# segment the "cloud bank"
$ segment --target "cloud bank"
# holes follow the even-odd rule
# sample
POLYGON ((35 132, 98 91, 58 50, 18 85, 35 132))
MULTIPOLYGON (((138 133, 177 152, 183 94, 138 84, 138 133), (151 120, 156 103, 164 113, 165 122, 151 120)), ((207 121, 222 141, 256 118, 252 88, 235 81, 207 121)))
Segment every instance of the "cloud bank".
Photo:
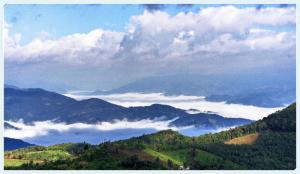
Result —
POLYGON ((186 110, 193 109, 199 110, 199 112, 214 112, 220 115, 225 117, 238 118, 245 118, 253 120, 257 120, 267 116, 272 113, 283 108, 279 107, 280 108, 266 108, 248 105, 236 104, 228 104, 224 101, 225 102, 216 102, 206 101, 205 97, 193 96, 186 96, 182 95, 178 96, 166 96, 161 93, 147 93, 143 94, 139 93, 126 93, 122 94, 100 95, 77 95, 73 93, 71 94, 63 94, 66 96, 80 100, 92 98, 97 98, 105 100, 112 103, 126 107, 139 106, 148 106, 154 104, 164 104, 172 106, 178 108, 186 110))
POLYGON ((180 128, 168 126, 170 122, 175 120, 162 121, 156 120, 144 119, 138 121, 118 120, 114 120, 111 122, 103 122, 96 124, 74 123, 75 124, 58 123, 50 121, 38 121, 31 124, 26 124, 21 120, 17 122, 7 121, 6 122, 15 127, 19 128, 21 130, 11 129, 5 129, 5 136, 9 137, 20 138, 29 138, 39 136, 43 136, 54 130, 60 132, 65 132, 69 131, 73 129, 81 130, 88 129, 92 129, 102 131, 109 131, 121 129, 148 129, 163 130, 170 129, 177 130, 180 128))
POLYGON ((72 142, 74 143, 78 142, 87 142, 93 144, 98 144, 107 141, 114 141, 139 136, 146 134, 154 133, 161 130, 171 129, 179 132, 187 136, 198 136, 206 133, 210 133, 217 132, 229 129, 234 127, 224 127, 217 129, 213 129, 190 126, 180 127, 173 127, 168 125, 172 120, 167 121, 151 120, 146 120, 134 121, 130 122, 126 120, 116 120, 113 122, 104 122, 97 124, 89 124, 77 123, 73 124, 57 123, 50 121, 34 122, 30 125, 25 124, 21 121, 17 122, 7 121, 7 122, 15 127, 19 128, 18 130, 9 128, 4 130, 4 136, 7 137, 21 139, 27 142, 39 145, 49 145, 72 142))

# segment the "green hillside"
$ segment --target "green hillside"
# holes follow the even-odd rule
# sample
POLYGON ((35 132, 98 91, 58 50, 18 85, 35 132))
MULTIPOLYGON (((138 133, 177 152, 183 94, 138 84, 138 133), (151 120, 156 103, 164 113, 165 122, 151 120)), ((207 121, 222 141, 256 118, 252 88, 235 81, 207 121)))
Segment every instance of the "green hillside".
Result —
POLYGON ((217 169, 263 169, 270 170, 275 169, 290 170, 295 169, 296 163, 296 104, 293 104, 288 107, 252 124, 214 134, 208 134, 197 137, 187 137, 171 130, 167 130, 156 133, 114 142, 107 142, 94 146, 89 145, 85 143, 77 144, 65 144, 46 147, 37 146, 11 151, 5 152, 5 169, 85 169, 89 170, 106 169, 206 169, 210 170, 217 169))

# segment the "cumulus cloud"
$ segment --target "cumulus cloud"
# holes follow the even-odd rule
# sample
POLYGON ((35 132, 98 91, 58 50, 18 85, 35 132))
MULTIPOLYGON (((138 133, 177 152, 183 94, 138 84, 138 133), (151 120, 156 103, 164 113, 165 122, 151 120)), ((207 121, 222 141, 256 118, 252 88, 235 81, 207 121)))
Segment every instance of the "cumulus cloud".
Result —
MULTIPOLYGON (((264 8, 260 9, 254 8, 238 8, 234 6, 222 6, 220 7, 211 7, 203 9, 196 13, 191 12, 187 13, 182 12, 172 16, 166 12, 158 10, 152 12, 145 9, 143 14, 131 17, 126 30, 123 32, 118 32, 96 29, 88 33, 77 33, 54 40, 37 37, 31 42, 25 45, 19 45, 20 35, 9 36, 8 31, 8 27, 5 28, 5 56, 6 60, 15 61, 39 61, 43 60, 52 61, 65 61, 71 63, 103 63, 102 60, 109 60, 114 61, 118 58, 135 59, 161 59, 186 55, 191 55, 196 53, 214 50, 221 50, 221 52, 230 52, 234 50, 235 52, 254 51, 258 49, 270 50, 277 49, 287 49, 295 46, 295 34, 283 32, 268 32, 268 34, 259 32, 253 33, 254 29, 258 27, 270 27, 291 26, 295 26, 295 8, 264 8)), ((146 5, 152 8, 159 9, 156 5, 146 5)))
POLYGON ((14 50, 18 45, 19 47, 19 43, 21 39, 21 34, 15 34, 11 36, 9 33, 9 29, 13 26, 12 25, 5 22, 4 23, 3 33, 4 41, 4 45, 5 51, 16 51, 14 50))
MULTIPOLYGON (((119 51, 119 45, 124 33, 103 30, 101 29, 97 29, 85 34, 78 33, 63 37, 55 40, 51 40, 45 39, 45 32, 39 34, 40 37, 35 38, 32 42, 22 46, 19 43, 20 39, 20 35, 15 35, 13 38, 9 37, 5 37, 5 56, 7 61, 27 62, 52 61, 59 62, 63 62, 79 64, 84 63, 92 63, 104 61, 110 59, 115 53, 119 51)), ((8 28, 5 28, 6 32, 8 33, 8 28)))
POLYGON ((227 6, 203 8, 196 12, 183 12, 173 15, 159 9, 152 11, 146 10, 142 13, 131 17, 122 32, 118 32, 100 29, 96 29, 86 33, 77 33, 58 38, 49 38, 46 33, 42 33, 30 42, 26 44, 20 44, 21 34, 9 34, 9 27, 8 23, 4 30, 5 77, 7 81, 24 85, 24 79, 35 79, 41 85, 51 82, 57 86, 58 81, 64 86, 75 84, 81 88, 90 90, 95 88, 106 89, 116 88, 131 81, 150 76, 176 74, 209 74, 257 72, 276 72, 294 69, 295 61, 296 40, 295 38, 296 10, 294 6, 283 8, 268 7, 260 8, 251 7, 243 8, 227 5, 227 6), (73 72, 79 74, 82 78, 69 74, 73 72), (96 75, 91 79, 91 73, 96 75))
POLYGON ((78 95, 73 93, 71 94, 63 94, 69 97, 74 98, 78 100, 82 100, 90 98, 99 98, 110 102, 119 105, 126 107, 139 106, 148 106, 154 104, 164 104, 172 106, 178 108, 186 110, 195 109, 200 111, 198 112, 213 112, 225 117, 238 118, 245 118, 253 120, 257 120, 267 116, 272 113, 281 109, 283 107, 273 108, 266 108, 248 105, 236 104, 228 104, 224 101, 225 102, 214 102, 206 101, 204 97, 179 95, 181 96, 166 96, 160 93, 146 93, 148 94, 134 93, 115 94, 107 95, 78 95))
MULTIPOLYGON (((161 11, 150 12, 146 11, 141 15, 132 17, 129 27, 129 34, 125 35, 127 43, 123 46, 127 54, 137 55, 135 57, 139 57, 138 55, 144 55, 148 58, 157 59, 183 57, 189 56, 197 54, 198 58, 207 52, 212 53, 221 50, 222 53, 226 52, 245 53, 248 51, 256 51, 262 49, 269 51, 276 49, 291 48, 295 45, 295 33, 288 34, 283 32, 269 32, 266 37, 266 33, 256 33, 255 37, 251 31, 258 26, 274 26, 278 27, 282 26, 295 24, 295 8, 266 8, 258 10, 255 8, 240 9, 233 6, 224 6, 222 7, 212 7, 201 10, 197 13, 182 13, 172 16, 165 12, 161 11)), ((258 53, 257 57, 261 57, 258 53)))
POLYGON ((201 45, 197 49, 200 51, 214 52, 221 53, 236 53, 254 51, 274 50, 275 52, 287 50, 295 46, 295 35, 291 33, 286 32, 282 32, 278 33, 266 30, 256 29, 254 28, 249 30, 248 37, 243 40, 238 39, 234 35, 230 34, 224 34, 213 40, 210 43, 201 45))

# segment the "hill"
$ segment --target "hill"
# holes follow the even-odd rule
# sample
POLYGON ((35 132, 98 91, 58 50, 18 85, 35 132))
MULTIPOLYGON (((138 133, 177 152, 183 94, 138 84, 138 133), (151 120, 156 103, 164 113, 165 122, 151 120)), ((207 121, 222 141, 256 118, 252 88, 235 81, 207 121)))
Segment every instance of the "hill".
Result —
POLYGON ((31 146, 36 146, 33 144, 31 144, 18 139, 8 138, 9 137, 4 137, 4 150, 7 151, 13 150, 21 148, 23 148, 31 146))
POLYGON ((4 113, 4 120, 17 120, 22 119, 26 122, 36 121, 49 120, 53 119, 52 113, 59 109, 76 102, 74 99, 52 92, 37 88, 24 89, 16 88, 4 87, 4 104, 5 108, 4 113))
POLYGON ((295 103, 280 111, 278 111, 260 120, 249 125, 244 126, 214 134, 209 134, 198 137, 196 141, 200 148, 208 152, 210 152, 227 159, 237 162, 248 169, 284 169, 288 170, 295 169, 296 165, 296 105, 295 103), (251 145, 242 145, 228 144, 228 142, 238 140, 240 141, 247 136, 254 134, 259 134, 255 141, 251 142, 251 145))
MULTIPOLYGON (((47 160, 42 163, 27 163, 17 167, 9 166, 5 166, 6 169, 90 169, 94 170, 99 169, 211 169, 239 169, 290 170, 296 169, 296 104, 293 104, 288 107, 280 111, 274 113, 263 119, 248 125, 240 127, 214 134, 208 134, 197 137, 187 137, 171 130, 167 130, 156 133, 114 142, 107 142, 94 146, 87 146, 78 153, 67 159, 47 161, 47 160), (237 139, 241 142, 243 139, 248 141, 250 136, 252 138, 251 143, 234 143, 237 139), (252 135, 257 135, 254 140, 252 135)), ((16 151, 5 152, 5 156, 10 153, 15 153, 27 158, 24 152, 33 148, 29 148, 16 151)))

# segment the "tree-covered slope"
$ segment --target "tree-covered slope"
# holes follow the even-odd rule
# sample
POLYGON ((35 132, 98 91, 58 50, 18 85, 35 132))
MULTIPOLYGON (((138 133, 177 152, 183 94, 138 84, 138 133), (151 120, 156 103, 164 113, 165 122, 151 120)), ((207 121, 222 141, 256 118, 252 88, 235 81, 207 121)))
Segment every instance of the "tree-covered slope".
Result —
POLYGON ((208 134, 197 138, 197 143, 199 148, 235 162, 247 169, 294 169, 296 166, 296 105, 295 103, 284 109, 276 112, 263 119, 248 125, 239 127, 231 130, 213 134, 208 134), (229 140, 239 138, 241 142, 246 135, 255 134, 258 136, 255 142, 250 145, 244 144, 239 145, 223 143, 229 140))
POLYGON ((269 115, 269 116, 248 125, 238 127, 227 131, 223 131, 219 133, 213 134, 208 134, 198 137, 197 140, 201 143, 219 143, 233 138, 238 137, 249 134, 259 132, 265 133, 266 132, 288 132, 295 133, 296 131, 296 103, 292 104, 286 108, 269 115))

